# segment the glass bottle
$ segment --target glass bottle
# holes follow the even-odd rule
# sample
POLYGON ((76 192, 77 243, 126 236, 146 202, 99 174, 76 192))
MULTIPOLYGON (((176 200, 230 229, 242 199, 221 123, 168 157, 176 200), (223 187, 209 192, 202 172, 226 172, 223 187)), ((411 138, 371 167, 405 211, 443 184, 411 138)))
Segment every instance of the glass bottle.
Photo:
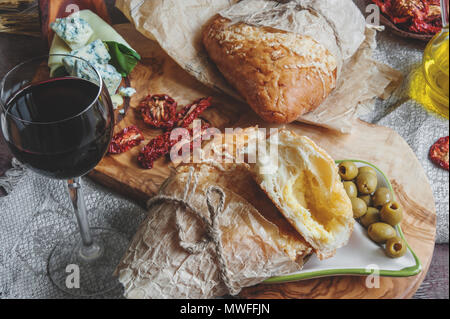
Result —
POLYGON ((423 70, 426 83, 426 95, 431 99, 433 110, 448 119, 449 117, 449 0, 441 0, 441 7, 443 27, 440 33, 436 34, 426 47, 423 58, 423 70))

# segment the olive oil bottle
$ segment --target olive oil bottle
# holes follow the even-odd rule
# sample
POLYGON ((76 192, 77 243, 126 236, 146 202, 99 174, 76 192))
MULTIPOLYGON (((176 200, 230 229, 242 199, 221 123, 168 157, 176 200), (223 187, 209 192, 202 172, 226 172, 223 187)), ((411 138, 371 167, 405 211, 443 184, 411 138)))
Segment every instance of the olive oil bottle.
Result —
POLYGON ((448 9, 448 0, 441 0, 441 4, 443 21, 443 28, 441 32, 434 37, 426 47, 423 58, 423 70, 426 83, 426 93, 431 101, 431 105, 434 109, 434 111, 447 118, 449 118, 449 32, 448 9))

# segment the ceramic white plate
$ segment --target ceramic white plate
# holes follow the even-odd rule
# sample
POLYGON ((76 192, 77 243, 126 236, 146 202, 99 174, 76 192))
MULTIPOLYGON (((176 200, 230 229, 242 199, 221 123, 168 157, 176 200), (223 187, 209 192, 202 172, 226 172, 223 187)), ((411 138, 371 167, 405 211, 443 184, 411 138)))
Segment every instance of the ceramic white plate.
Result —
MULTIPOLYGON (((370 275, 376 272, 380 276, 402 277, 413 276, 417 274, 421 271, 421 265, 419 260, 409 245, 407 252, 404 256, 394 259, 390 258, 385 255, 383 247, 375 243, 368 237, 366 229, 356 221, 355 226, 349 243, 345 246, 337 250, 336 254, 334 257, 321 261, 314 255, 309 258, 301 271, 287 275, 270 278, 264 283, 277 283, 295 281, 320 277, 340 275, 370 275)), ((355 163, 358 167, 365 166, 371 166, 377 171, 378 183, 379 187, 385 187, 389 188, 394 196, 392 186, 384 173, 374 165, 360 160, 347 160, 355 163)), ((398 233, 406 242, 400 226, 396 227, 398 233)), ((339 164, 343 161, 335 161, 339 164)))

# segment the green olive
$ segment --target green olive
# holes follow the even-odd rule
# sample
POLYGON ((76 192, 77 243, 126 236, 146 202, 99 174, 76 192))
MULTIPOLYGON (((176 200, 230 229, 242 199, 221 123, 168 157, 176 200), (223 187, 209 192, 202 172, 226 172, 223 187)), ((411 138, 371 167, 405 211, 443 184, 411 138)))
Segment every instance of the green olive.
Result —
POLYGON ((340 164, 339 165, 338 170, 339 168, 339 173, 342 179, 346 181, 350 181, 356 178, 358 174, 358 169, 356 165, 352 162, 348 161, 345 161, 340 164))
POLYGON ((373 201, 373 205, 376 207, 381 207, 393 200, 391 191, 387 188, 385 187, 381 187, 377 189, 372 197, 373 201))
POLYGON ((386 223, 392 225, 390 226, 395 226, 401 222, 403 218, 403 209, 397 202, 393 201, 384 205, 380 212, 381 220, 386 223))
POLYGON ((407 250, 407 246, 405 242, 402 238, 396 236, 387 240, 385 248, 385 251, 386 255, 392 258, 398 258, 404 255, 406 255, 405 254, 407 250))
POLYGON ((373 194, 371 193, 375 192, 377 187, 378 181, 376 176, 370 173, 363 173, 357 176, 356 182, 358 190, 361 194, 366 195, 373 194))
POLYGON ((351 181, 347 181, 343 183, 344 188, 347 193, 347 194, 350 198, 355 197, 357 197, 357 193, 358 193, 356 185, 352 182, 351 181))
POLYGON ((363 226, 367 228, 372 224, 381 221, 380 217, 379 210, 373 207, 368 207, 367 212, 364 216, 360 218, 360 221, 363 226))
POLYGON ((353 198, 350 198, 352 205, 353 213, 353 217, 355 218, 359 218, 365 215, 367 211, 367 206, 363 200, 359 198, 355 197, 351 197, 353 198))
POLYGON ((397 235, 395 229, 390 225, 385 223, 379 222, 370 225, 368 229, 368 234, 371 239, 375 242, 381 244, 385 243, 388 239, 395 237, 397 235))
POLYGON ((362 166, 364 167, 360 167, 358 171, 358 175, 364 174, 365 173, 369 173, 374 175, 377 176, 376 170, 373 168, 369 166, 362 166))
POLYGON ((364 201, 365 201, 365 202, 368 207, 372 205, 372 199, 370 195, 360 195, 362 196, 357 196, 364 201))

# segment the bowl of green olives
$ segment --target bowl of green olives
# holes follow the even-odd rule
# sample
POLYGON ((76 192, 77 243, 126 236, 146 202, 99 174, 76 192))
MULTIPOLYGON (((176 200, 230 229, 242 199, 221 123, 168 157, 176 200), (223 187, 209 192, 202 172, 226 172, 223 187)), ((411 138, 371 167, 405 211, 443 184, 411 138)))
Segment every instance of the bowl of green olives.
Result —
POLYGON ((403 210, 401 206, 395 199, 393 189, 387 178, 379 169, 372 165, 363 161, 347 160, 337 162, 339 174, 343 183, 345 191, 351 200, 354 218, 367 230, 367 236, 374 242, 381 246, 385 251, 386 256, 393 258, 399 258, 405 255, 408 247, 406 241, 402 235, 400 225, 403 219, 403 210))

